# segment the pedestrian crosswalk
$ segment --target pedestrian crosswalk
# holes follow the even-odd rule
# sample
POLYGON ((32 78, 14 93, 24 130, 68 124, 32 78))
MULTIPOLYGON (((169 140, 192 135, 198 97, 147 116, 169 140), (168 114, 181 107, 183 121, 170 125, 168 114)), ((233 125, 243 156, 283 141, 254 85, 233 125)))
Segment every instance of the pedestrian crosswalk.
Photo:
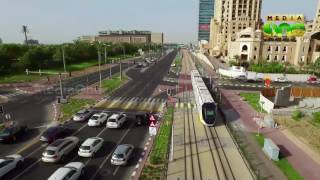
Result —
POLYGON ((25 95, 25 93, 21 91, 17 91, 13 92, 4 94, 0 94, 0 96, 5 97, 10 99, 11 98, 21 95, 25 95))
POLYGON ((178 103, 178 102, 175 104, 175 108, 180 109, 184 108, 193 109, 195 106, 196 108, 196 105, 190 102, 184 102, 178 103))
POLYGON ((107 97, 100 103, 98 103, 96 107, 108 109, 117 109, 128 110, 143 111, 147 111, 158 112, 163 110, 163 109, 166 105, 166 99, 154 98, 133 97, 107 97))

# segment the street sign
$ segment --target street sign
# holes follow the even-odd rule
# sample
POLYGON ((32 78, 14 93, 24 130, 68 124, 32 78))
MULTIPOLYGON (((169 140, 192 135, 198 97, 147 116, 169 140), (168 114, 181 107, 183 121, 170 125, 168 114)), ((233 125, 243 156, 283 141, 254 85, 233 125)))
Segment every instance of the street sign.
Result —
POLYGON ((5 116, 6 120, 10 120, 11 119, 11 115, 9 114, 5 114, 5 116))
POLYGON ((155 115, 151 115, 149 119, 149 121, 156 121, 155 117, 153 116, 155 115))
POLYGON ((155 123, 152 121, 149 126, 150 127, 156 127, 155 123))
POLYGON ((151 127, 150 125, 149 130, 150 137, 151 136, 155 136, 157 133, 157 128, 155 127, 151 127))

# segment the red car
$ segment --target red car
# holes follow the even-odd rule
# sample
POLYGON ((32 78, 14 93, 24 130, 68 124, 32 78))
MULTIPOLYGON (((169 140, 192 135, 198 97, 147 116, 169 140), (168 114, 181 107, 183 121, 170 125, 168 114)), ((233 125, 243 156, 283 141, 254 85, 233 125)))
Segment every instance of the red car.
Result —
POLYGON ((309 83, 314 83, 318 82, 317 77, 315 76, 310 76, 307 81, 309 83))

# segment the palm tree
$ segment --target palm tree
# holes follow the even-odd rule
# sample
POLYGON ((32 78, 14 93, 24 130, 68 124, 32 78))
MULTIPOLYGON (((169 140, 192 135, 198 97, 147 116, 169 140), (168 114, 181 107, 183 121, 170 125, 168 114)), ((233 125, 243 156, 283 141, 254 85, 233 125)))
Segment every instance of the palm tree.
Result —
POLYGON ((240 65, 240 56, 238 55, 234 55, 234 59, 235 59, 238 65, 240 65))
POLYGON ((303 66, 305 63, 302 61, 300 61, 298 62, 299 66, 299 71, 301 71, 303 66))

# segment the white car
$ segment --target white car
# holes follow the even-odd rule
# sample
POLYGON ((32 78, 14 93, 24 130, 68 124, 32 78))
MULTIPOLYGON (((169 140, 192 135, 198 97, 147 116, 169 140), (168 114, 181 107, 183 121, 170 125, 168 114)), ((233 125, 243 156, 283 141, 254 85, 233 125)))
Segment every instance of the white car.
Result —
POLYGON ((287 78, 285 77, 278 77, 276 80, 276 82, 285 83, 285 82, 289 82, 287 78))
POLYGON ((63 161, 64 157, 67 155, 78 146, 79 142, 79 138, 74 136, 70 136, 63 139, 58 139, 56 140, 48 146, 42 154, 42 161, 45 162, 49 163, 53 163, 57 162, 61 160, 63 161))
POLYGON ((126 122, 127 118, 125 114, 123 113, 116 113, 114 114, 108 118, 107 124, 107 128, 118 128, 122 127, 122 125, 126 122))
POLYGON ((14 155, 10 155, 3 158, 0 158, 0 178, 2 177, 9 172, 14 169, 22 163, 23 163, 24 159, 21 155, 15 154, 14 155))
POLYGON ((65 166, 58 169, 47 179, 49 180, 76 180, 80 178, 80 177, 83 173, 84 164, 81 162, 72 162, 65 165, 65 166))
POLYGON ((85 140, 81 145, 78 151, 78 155, 82 157, 93 157, 99 150, 102 146, 104 141, 102 138, 97 137, 93 137, 85 140))
POLYGON ((105 112, 101 112, 103 113, 98 113, 93 115, 89 120, 88 122, 88 126, 100 126, 107 121, 109 115, 105 112))

